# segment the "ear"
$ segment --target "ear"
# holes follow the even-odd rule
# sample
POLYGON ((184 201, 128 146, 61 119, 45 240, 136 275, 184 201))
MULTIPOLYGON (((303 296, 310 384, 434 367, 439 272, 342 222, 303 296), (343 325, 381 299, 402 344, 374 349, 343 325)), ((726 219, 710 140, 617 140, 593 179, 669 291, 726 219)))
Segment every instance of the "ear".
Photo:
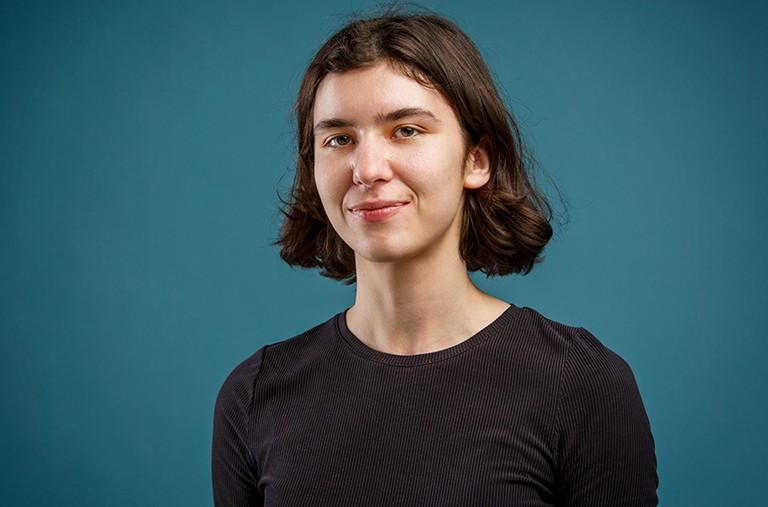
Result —
POLYGON ((465 164, 464 188, 471 189, 476 189, 481 187, 489 181, 491 176, 490 159, 488 151, 482 142, 469 150, 465 164))

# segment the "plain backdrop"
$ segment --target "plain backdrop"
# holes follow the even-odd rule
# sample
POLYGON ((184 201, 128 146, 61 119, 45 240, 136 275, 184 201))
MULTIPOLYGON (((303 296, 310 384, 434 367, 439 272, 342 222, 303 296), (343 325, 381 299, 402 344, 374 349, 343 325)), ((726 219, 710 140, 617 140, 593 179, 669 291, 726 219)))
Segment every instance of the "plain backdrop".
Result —
MULTIPOLYGON (((355 289, 282 264, 272 243, 279 225, 277 194, 289 185, 295 151, 290 109, 303 69, 321 42, 346 20, 346 13, 373 5, 350 1, 3 1, 0 7, 0 382, 2 395, 0 499, 11 506, 211 506, 209 459, 212 411, 218 388, 232 367, 263 345, 286 339, 333 316, 352 304, 355 289)), ((765 313, 768 306, 765 192, 768 186, 768 9, 765 2, 662 1, 474 1, 423 2, 461 25, 478 44, 538 158, 569 200, 571 219, 548 247, 546 261, 527 277, 476 280, 486 290, 520 306, 532 306, 552 319, 586 327, 631 364, 637 378, 656 438, 661 505, 712 506, 760 504, 768 465, 768 387, 765 313)))

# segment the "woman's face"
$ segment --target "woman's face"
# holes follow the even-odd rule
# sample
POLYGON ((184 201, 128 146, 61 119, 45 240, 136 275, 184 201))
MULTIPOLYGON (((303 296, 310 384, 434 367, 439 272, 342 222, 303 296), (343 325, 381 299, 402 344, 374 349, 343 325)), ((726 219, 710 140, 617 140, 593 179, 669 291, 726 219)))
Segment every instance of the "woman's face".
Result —
POLYGON ((477 147, 467 151, 459 120, 451 107, 437 91, 426 87, 382 62, 370 67, 326 76, 320 84, 316 93, 313 116, 315 165, 314 177, 326 214, 337 233, 355 251, 358 264, 364 259, 373 262, 395 262, 444 252, 458 253, 464 189, 481 187, 490 177, 487 154, 477 147))

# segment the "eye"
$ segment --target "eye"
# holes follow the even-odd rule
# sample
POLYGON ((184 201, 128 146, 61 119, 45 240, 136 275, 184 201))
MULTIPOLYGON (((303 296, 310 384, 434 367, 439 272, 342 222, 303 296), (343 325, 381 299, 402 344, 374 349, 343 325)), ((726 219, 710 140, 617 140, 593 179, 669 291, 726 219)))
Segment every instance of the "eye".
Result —
POLYGON ((409 126, 404 126, 398 128, 395 132, 395 137, 402 138, 412 138, 416 136, 420 133, 415 127, 409 126))
POLYGON ((350 136, 341 134, 343 135, 337 135, 330 138, 326 143, 326 145, 334 148, 343 147, 348 145, 352 143, 352 139, 350 136))

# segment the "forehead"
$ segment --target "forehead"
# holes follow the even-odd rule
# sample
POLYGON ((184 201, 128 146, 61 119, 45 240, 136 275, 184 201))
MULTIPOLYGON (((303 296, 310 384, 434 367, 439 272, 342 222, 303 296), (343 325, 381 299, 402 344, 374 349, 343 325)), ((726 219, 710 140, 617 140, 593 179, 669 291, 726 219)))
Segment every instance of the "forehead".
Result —
POLYGON ((426 109, 442 120, 457 120, 452 108, 442 95, 436 90, 419 82, 386 62, 380 62, 371 66, 340 73, 332 73, 325 76, 317 88, 313 112, 313 123, 334 117, 352 120, 361 120, 397 109, 412 108, 426 109))

